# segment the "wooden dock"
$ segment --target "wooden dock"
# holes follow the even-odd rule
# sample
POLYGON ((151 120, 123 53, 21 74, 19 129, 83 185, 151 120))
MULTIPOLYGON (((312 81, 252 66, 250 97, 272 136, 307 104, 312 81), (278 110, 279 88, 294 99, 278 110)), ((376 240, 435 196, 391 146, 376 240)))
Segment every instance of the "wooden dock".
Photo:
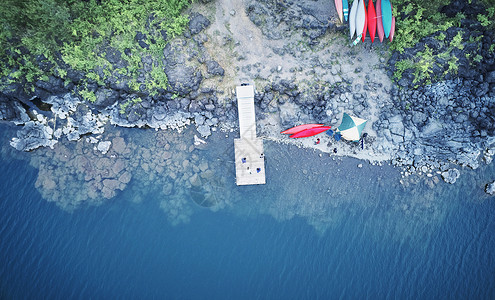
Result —
POLYGON ((265 173, 263 145, 263 140, 256 137, 256 127, 254 103, 254 87, 250 85, 245 86, 237 86, 236 91, 238 107, 240 134, 240 138, 234 140, 235 156, 236 180, 236 185, 266 184, 265 173))

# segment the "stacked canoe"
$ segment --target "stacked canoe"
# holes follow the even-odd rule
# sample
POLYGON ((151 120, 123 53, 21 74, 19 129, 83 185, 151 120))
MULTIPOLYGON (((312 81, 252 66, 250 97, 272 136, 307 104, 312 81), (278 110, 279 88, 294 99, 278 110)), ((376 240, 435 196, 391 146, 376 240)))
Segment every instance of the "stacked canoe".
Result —
POLYGON ((373 43, 376 35, 377 35, 381 43, 385 37, 391 41, 393 40, 395 29, 395 17, 392 13, 393 8, 390 0, 376 0, 376 4, 374 5, 372 0, 368 0, 368 4, 366 8, 365 1, 367 0, 354 0, 349 11, 349 4, 347 0, 334 0, 336 9, 341 22, 349 22, 350 36, 352 40, 356 35, 356 42, 360 39, 364 42, 368 32, 372 43, 373 43))
POLYGON ((288 134, 290 138, 297 138, 310 137, 318 134, 328 130, 332 127, 330 126, 325 126, 322 124, 302 124, 283 131, 280 133, 284 134, 288 134))

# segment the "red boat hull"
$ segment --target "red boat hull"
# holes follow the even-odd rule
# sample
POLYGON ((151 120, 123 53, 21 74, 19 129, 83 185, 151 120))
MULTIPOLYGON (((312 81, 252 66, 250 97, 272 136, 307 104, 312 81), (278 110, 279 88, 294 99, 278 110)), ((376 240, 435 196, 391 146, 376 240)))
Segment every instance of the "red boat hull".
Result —
POLYGON ((289 137, 291 138, 297 138, 310 137, 316 135, 325 131, 331 128, 331 126, 318 126, 320 127, 316 127, 304 130, 294 134, 289 137))
POLYGON ((376 13, 372 0, 369 0, 368 7, 368 28, 370 36, 372 43, 374 42, 374 37, 375 39, 377 21, 376 17, 376 13))
POLYGON ((299 125, 281 132, 283 134, 295 134, 304 130, 313 128, 323 126, 323 124, 302 124, 304 125, 299 125))
POLYGON ((336 12, 337 10, 338 16, 341 22, 343 22, 343 5, 342 0, 335 0, 336 12))
MULTIPOLYGON (((394 37, 395 27, 395 16, 392 16, 392 20, 391 31, 389 37, 390 42, 392 42, 394 37)), ((391 5, 392 7, 392 11, 393 9, 393 5, 391 5)))

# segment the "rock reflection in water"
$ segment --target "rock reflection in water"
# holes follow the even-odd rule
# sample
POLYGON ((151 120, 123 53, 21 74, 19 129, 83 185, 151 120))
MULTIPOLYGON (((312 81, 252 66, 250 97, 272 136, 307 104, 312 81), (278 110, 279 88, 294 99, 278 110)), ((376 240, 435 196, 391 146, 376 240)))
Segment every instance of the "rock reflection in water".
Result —
POLYGON ((132 179, 133 190, 136 194, 133 201, 138 203, 148 198, 158 196, 161 200, 159 208, 163 209, 171 223, 176 224, 189 221, 195 207, 194 203, 215 210, 229 206, 231 199, 224 186, 230 176, 225 171, 225 160, 208 160, 203 149, 209 145, 200 143, 194 145, 194 134, 191 128, 182 133, 175 131, 156 131, 136 129, 125 129, 125 136, 122 131, 109 128, 98 139, 88 138, 75 142, 61 141, 55 145, 54 149, 39 149, 30 153, 30 164, 40 171, 35 186, 46 200, 54 202, 63 209, 71 211, 82 205, 99 205, 107 199, 117 198, 118 193, 124 190, 132 179), (111 146, 103 152, 96 146, 104 142, 111 146))
POLYGON ((112 142, 111 150, 104 154, 94 149, 94 145, 83 140, 78 142, 57 143, 53 149, 39 149, 33 152, 31 158, 31 165, 39 169, 39 173, 35 185, 45 199, 54 202, 61 207, 67 210, 73 210, 83 203, 94 204, 101 204, 103 200, 115 197, 118 191, 124 190, 132 177, 129 167, 129 162, 132 152, 127 146, 122 137, 114 135, 107 138, 112 142))
MULTIPOLYGON (((365 227, 382 229, 368 233, 370 238, 379 240, 396 236, 401 241, 405 235, 419 241, 440 224, 452 208, 445 195, 455 195, 462 188, 470 188, 487 182, 476 177, 477 172, 472 171, 470 176, 462 176, 455 185, 447 185, 436 176, 432 177, 411 176, 400 181, 400 170, 389 166, 373 166, 355 159, 344 159, 316 151, 265 141, 267 185, 236 187, 233 159, 233 135, 218 133, 211 136, 206 143, 195 143, 195 129, 188 129, 181 133, 174 131, 127 129, 121 131, 109 128, 96 142, 89 138, 75 142, 60 141, 53 149, 40 149, 21 155, 39 170, 36 186, 44 198, 67 210, 73 210, 82 205, 97 205, 109 200, 113 201, 127 199, 135 203, 154 200, 156 207, 162 209, 171 224, 187 223, 196 211, 204 208, 214 211, 226 209, 240 215, 268 214, 281 221, 302 217, 319 232, 323 233, 344 223, 352 215, 359 216, 365 227), (99 140, 112 142, 105 155, 96 147, 99 140), (125 197, 118 197, 123 190, 128 190, 125 197), (385 221, 387 228, 382 228, 385 221)), ((2 151, 4 157, 11 149, 10 157, 21 154, 6 144, 2 151)), ((480 198, 484 194, 480 187, 480 198)))

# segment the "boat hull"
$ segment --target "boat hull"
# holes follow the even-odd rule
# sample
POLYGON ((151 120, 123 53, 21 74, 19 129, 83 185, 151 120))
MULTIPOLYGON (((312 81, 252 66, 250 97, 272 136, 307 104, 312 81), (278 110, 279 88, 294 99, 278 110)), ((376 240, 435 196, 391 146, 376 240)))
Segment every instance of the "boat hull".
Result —
POLYGON ((381 42, 383 42, 384 36, 384 32, 382 20, 381 11, 381 0, 377 0, 376 5, 377 24, 376 30, 377 28, 377 34, 380 41, 381 42))
POLYGON ((363 1, 363 5, 365 17, 364 16, 365 21, 363 30, 362 35, 362 42, 364 42, 366 37, 367 29, 368 25, 367 10, 366 12, 365 0, 361 0, 363 1))
POLYGON ((382 0, 381 4, 382 20, 385 38, 389 38, 390 32, 391 32, 392 20, 392 13, 391 4, 389 0, 382 0))
POLYGON ((349 16, 349 21, 350 35, 351 40, 356 32, 356 15, 358 3, 358 0, 354 0, 352 4, 349 16))
POLYGON ((348 4, 348 0, 344 0, 342 1, 343 7, 343 13, 344 19, 347 23, 348 20, 349 10, 348 4))
MULTIPOLYGON (((395 16, 392 16, 391 32, 390 33, 389 38, 390 42, 392 42, 394 37, 395 29, 395 16)), ((391 6, 392 8, 393 11, 393 6, 391 6)))
POLYGON ((323 124, 302 124, 304 125, 299 125, 286 130, 281 132, 283 134, 295 134, 304 130, 323 126, 323 124))
POLYGON ((330 129, 332 127, 330 126, 319 126, 321 127, 310 128, 294 134, 289 137, 291 138, 301 138, 314 136, 330 129))
MULTIPOLYGON (((359 35, 357 36, 362 35, 365 25, 366 19, 366 15, 364 5, 364 0, 359 0, 358 6, 356 14, 356 34, 359 35)), ((356 1, 358 0, 354 0, 356 1)))
POLYGON ((372 0, 369 0, 368 5, 368 29, 370 36, 371 42, 373 43, 375 38, 377 21, 376 17, 376 13, 372 0))
POLYGON ((343 5, 342 0, 335 0, 335 5, 338 16, 341 22, 343 22, 343 5))

